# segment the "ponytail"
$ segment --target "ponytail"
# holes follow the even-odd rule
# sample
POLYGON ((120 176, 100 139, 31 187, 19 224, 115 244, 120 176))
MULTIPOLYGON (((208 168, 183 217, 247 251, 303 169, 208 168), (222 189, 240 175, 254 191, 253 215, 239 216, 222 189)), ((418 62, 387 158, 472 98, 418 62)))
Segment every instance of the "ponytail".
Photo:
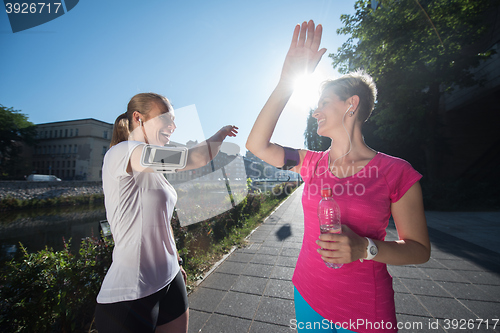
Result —
POLYGON ((129 126, 129 122, 127 112, 120 114, 115 121, 113 129, 112 140, 111 138, 110 148, 115 145, 123 141, 127 141, 130 134, 129 126))
POLYGON ((114 123, 112 139, 111 138, 110 148, 115 145, 123 141, 127 141, 133 128, 132 123, 132 116, 135 111, 140 113, 147 118, 147 116, 152 107, 153 103, 157 103, 160 102, 166 106, 168 112, 173 109, 167 98, 161 95, 153 93, 140 93, 132 97, 128 104, 126 112, 118 116, 114 123))

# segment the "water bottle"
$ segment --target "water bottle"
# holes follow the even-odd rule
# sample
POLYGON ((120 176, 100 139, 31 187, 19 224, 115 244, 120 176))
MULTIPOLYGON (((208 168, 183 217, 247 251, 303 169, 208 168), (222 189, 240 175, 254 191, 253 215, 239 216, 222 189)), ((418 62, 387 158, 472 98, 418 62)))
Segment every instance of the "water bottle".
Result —
MULTIPOLYGON (((322 198, 318 205, 318 214, 320 229, 321 234, 332 233, 341 234, 341 215, 339 206, 333 198, 331 188, 322 188, 321 193, 322 198)), ((336 264, 325 262, 327 267, 336 269, 342 267, 343 264, 336 264)))

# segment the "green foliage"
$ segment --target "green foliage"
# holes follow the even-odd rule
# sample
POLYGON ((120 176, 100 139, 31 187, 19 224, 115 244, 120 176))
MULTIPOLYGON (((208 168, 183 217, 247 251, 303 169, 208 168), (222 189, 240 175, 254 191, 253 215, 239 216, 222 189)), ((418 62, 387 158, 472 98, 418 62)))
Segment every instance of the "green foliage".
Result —
POLYGON ((26 170, 30 170, 30 166, 26 166, 21 157, 23 150, 22 144, 30 146, 34 145, 36 140, 36 130, 34 124, 29 121, 27 116, 12 108, 7 108, 0 104, 0 178, 11 179, 22 177, 26 170))
MULTIPOLYGON (((95 308, 95 300, 105 275, 111 263, 114 244, 112 240, 91 237, 82 240, 78 256, 70 252, 70 243, 65 243, 65 248, 61 251, 55 251, 47 248, 36 253, 29 253, 21 244, 22 256, 7 263, 0 271, 0 332, 89 332, 88 327, 92 321, 95 308)), ((184 267, 188 274, 188 289, 192 289, 194 285, 221 255, 228 252, 233 246, 242 245, 245 238, 279 202, 292 192, 295 185, 286 184, 275 187, 275 196, 271 193, 254 195, 250 194, 231 210, 203 222, 182 228, 175 212, 171 222, 179 253, 185 262, 184 267)))
POLYGON ((412 151, 417 155, 426 155, 427 172, 433 175, 439 162, 440 122, 438 113, 440 97, 455 87, 470 86, 477 83, 474 78, 471 69, 478 66, 481 61, 490 57, 495 52, 491 51, 478 50, 477 43, 488 30, 486 17, 488 8, 498 5, 498 0, 423 0, 407 1, 385 0, 375 9, 371 7, 372 0, 358 0, 355 5, 356 13, 352 15, 342 15, 341 20, 344 25, 336 33, 350 36, 336 54, 330 54, 334 67, 338 67, 340 72, 344 73, 362 68, 376 80, 379 95, 371 121, 375 136, 393 150, 412 151))
POLYGON ((253 182, 251 178, 249 176, 246 180, 246 187, 247 191, 251 191, 252 189, 252 182, 253 182))
POLYGON ((310 110, 308 115, 306 128, 304 134, 305 139, 304 143, 307 149, 315 151, 326 151, 330 147, 331 143, 331 139, 327 137, 322 137, 317 134, 317 120, 313 116, 313 110, 310 110))
POLYGON ((2 332, 72 332, 91 321, 95 307, 95 299, 105 273, 111 262, 112 241, 93 238, 87 238, 82 241, 78 257, 70 253, 70 243, 65 243, 64 250, 55 252, 47 248, 36 253, 29 253, 21 244, 22 258, 9 262, 1 271, 1 279, 0 328, 2 332))
POLYGON ((196 281, 203 277, 203 273, 224 253, 228 252, 232 247, 242 245, 246 236, 270 213, 273 208, 295 189, 296 184, 289 183, 278 185, 271 192, 255 194, 250 194, 234 208, 219 215, 202 222, 185 227, 181 227, 176 214, 172 218, 172 225, 179 253, 184 260, 184 268, 188 274, 188 289, 192 288, 196 281))

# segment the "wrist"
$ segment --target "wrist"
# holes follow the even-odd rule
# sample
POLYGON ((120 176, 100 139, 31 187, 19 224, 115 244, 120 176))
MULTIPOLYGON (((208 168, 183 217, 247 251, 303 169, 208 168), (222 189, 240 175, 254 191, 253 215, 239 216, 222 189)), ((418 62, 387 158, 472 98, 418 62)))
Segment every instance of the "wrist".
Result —
POLYGON ((373 260, 376 256, 378 253, 378 248, 377 246, 371 238, 365 237, 365 242, 364 242, 366 246, 364 254, 364 257, 359 260, 362 262, 364 261, 362 260, 373 260))
POLYGON ((291 95, 293 93, 294 89, 294 81, 282 78, 280 78, 280 79, 275 89, 275 90, 279 92, 287 95, 291 95))

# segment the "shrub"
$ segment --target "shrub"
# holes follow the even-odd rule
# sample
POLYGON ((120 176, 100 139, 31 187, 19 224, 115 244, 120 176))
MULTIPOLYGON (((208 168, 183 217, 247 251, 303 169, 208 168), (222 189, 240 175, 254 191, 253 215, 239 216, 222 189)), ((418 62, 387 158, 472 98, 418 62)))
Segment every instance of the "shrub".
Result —
MULTIPOLYGON (((0 271, 0 332, 77 332, 90 325, 92 321, 96 303, 95 299, 98 293, 105 275, 111 263, 113 245, 113 240, 93 237, 83 239, 78 254, 71 254, 70 243, 66 243, 62 251, 54 251, 48 248, 36 253, 30 253, 21 245, 22 256, 7 263, 0 271)), ((188 274, 189 282, 188 289, 192 288, 192 283, 202 277, 204 272, 209 268, 220 254, 228 251, 232 246, 241 244, 244 238, 286 195, 290 194, 294 186, 282 185, 280 195, 264 194, 250 194, 231 210, 205 221, 185 227, 181 227, 175 211, 171 223, 179 252, 185 263, 184 267, 188 274)))
POLYGON ((95 304, 95 299, 105 273, 111 262, 112 241, 103 240, 93 237, 83 239, 78 257, 70 253, 70 243, 65 243, 65 249, 55 252, 48 248, 36 253, 28 253, 21 243, 22 258, 10 261, 2 270, 0 280, 1 287, 0 308, 0 331, 5 332, 74 332, 76 328, 80 328, 92 320, 95 304))

